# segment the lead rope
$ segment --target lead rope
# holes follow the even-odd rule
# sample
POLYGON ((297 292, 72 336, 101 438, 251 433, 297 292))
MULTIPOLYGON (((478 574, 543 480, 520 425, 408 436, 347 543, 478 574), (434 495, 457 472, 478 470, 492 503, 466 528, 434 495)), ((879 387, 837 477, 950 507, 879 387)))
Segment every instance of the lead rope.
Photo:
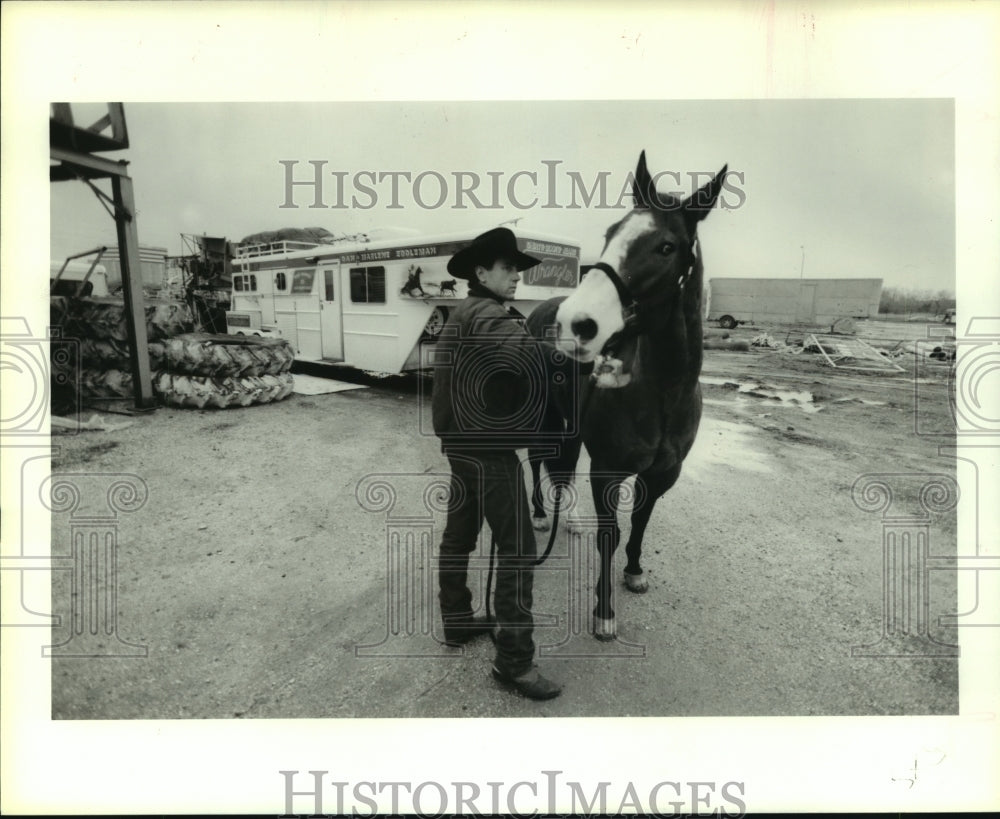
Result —
MULTIPOLYGON (((532 562, 532 566, 538 566, 545 562, 551 554, 558 529, 559 517, 562 492, 557 490, 553 507, 553 518, 551 532, 545 549, 542 555, 532 562)), ((491 548, 486 590, 485 595, 485 603, 487 623, 494 624, 490 603, 496 546, 496 540, 491 530, 491 548)), ((593 388, 586 391, 581 409, 580 418, 580 424, 589 404, 590 397, 593 393, 593 388)), ((496 642, 496 636, 495 631, 490 631, 491 641, 496 642)))
MULTIPOLYGON (((486 591, 485 596, 486 618, 487 624, 491 626, 495 625, 491 610, 490 602, 492 582, 494 567, 494 558, 496 550, 496 541, 491 530, 491 548, 486 591)), ((494 628, 489 632, 492 643, 496 644, 496 634, 494 628)))
MULTIPOLYGON (((553 509, 553 519, 552 528, 546 548, 541 556, 532 562, 532 566, 542 565, 549 556, 553 548, 558 526, 561 495, 560 491, 556 496, 553 509)), ((491 532, 491 548, 486 590, 485 595, 486 619, 488 624, 495 625, 491 610, 490 602, 496 549, 496 541, 491 532)), ((492 641, 496 643, 496 632, 491 630, 490 635, 492 641)))

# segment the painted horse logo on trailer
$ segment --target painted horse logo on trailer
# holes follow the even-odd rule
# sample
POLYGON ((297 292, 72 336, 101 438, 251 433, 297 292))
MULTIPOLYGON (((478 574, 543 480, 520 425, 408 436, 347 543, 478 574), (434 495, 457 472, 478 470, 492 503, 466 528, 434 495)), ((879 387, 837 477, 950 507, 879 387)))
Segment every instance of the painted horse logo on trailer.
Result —
POLYGON ((415 268, 411 265, 408 271, 408 277, 406 282, 400 290, 400 295, 415 297, 415 293, 419 293, 422 297, 427 295, 422 286, 421 281, 422 270, 419 266, 415 268))
MULTIPOLYGON (((559 456, 544 459, 554 491, 561 494, 572 480, 582 442, 591 457, 591 488, 597 516, 597 546, 601 558, 594 613, 594 635, 607 641, 616 637, 615 614, 611 604, 613 556, 622 535, 616 520, 620 488, 624 479, 636 475, 631 532, 626 547, 625 586, 638 594, 649 588, 640 562, 643 537, 655 503, 678 479, 683 461, 693 445, 701 418, 702 402, 699 380, 702 363, 702 264, 696 228, 714 207, 728 167, 686 200, 658 193, 641 153, 633 186, 634 209, 607 230, 602 255, 570 297, 548 301, 533 312, 527 321, 532 334, 551 340, 554 326, 556 344, 588 378, 562 379, 564 383, 582 384, 578 401, 554 391, 550 396, 549 419, 581 433, 568 439, 559 456), (571 407, 579 407, 579 424, 565 425, 571 407)), ((546 518, 541 502, 539 456, 531 452, 535 484, 533 498, 536 522, 546 518)))

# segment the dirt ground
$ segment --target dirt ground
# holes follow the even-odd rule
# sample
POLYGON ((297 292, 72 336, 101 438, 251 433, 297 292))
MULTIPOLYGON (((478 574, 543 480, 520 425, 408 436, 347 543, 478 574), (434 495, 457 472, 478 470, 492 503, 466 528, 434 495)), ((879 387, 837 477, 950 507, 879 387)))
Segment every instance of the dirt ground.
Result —
MULTIPOLYGON (((367 388, 315 396, 294 395, 272 406, 206 411, 163 408, 133 419, 129 428, 54 436, 52 468, 100 494, 118 472, 138 476, 149 492, 144 506, 118 519, 116 634, 96 636, 105 657, 57 657, 52 663, 52 715, 58 719, 801 715, 949 714, 958 712, 958 661, 952 657, 855 655, 897 653, 851 649, 878 643, 883 631, 883 514, 911 514, 926 476, 955 474, 955 461, 937 453, 949 424, 947 363, 903 361, 907 372, 887 376, 830 369, 817 356, 707 351, 703 373, 706 416, 679 483, 658 504, 647 532, 643 560, 651 589, 639 597, 617 585, 618 642, 600 644, 589 633, 595 555, 586 534, 572 538, 561 525, 553 555, 536 578, 537 639, 543 671, 566 685, 561 698, 534 703, 504 691, 488 678, 493 646, 483 637, 463 650, 441 645, 433 573, 443 514, 432 489, 448 472, 436 439, 420 431, 422 395, 413 380, 368 381, 367 388), (851 490, 863 476, 895 474, 893 508, 864 510, 851 490)), ((955 575, 930 572, 928 639, 956 643, 955 632, 937 621, 955 608, 955 575)), ((926 519, 931 554, 948 556, 956 551, 955 512, 945 511, 926 519)), ((53 611, 64 616, 52 643, 70 639, 72 589, 67 572, 54 572, 53 611)), ((53 513, 53 554, 70 554, 71 518, 53 513)), ((482 591, 489 540, 485 532, 479 562, 482 591)), ((586 514, 588 490, 581 485, 581 511, 586 514)))

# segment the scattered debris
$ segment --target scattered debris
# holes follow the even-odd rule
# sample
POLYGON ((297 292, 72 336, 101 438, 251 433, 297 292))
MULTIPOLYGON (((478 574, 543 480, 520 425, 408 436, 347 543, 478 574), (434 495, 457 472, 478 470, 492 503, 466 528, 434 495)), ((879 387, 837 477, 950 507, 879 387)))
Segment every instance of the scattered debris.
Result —
POLYGON ((891 371, 904 372, 902 368, 866 342, 859 338, 849 338, 822 336, 810 333, 805 342, 803 348, 806 352, 820 352, 831 367, 861 370, 887 372, 891 371))
POLYGON ((787 345, 777 341, 769 334, 765 332, 753 337, 750 341, 751 346, 764 348, 781 349, 787 345))
POLYGON ((79 430, 114 432, 134 426, 135 421, 117 421, 105 418, 95 413, 88 419, 66 417, 55 415, 51 416, 51 427, 53 433, 64 431, 81 431, 79 430))
POLYGON ((922 359, 942 361, 954 361, 956 357, 956 343, 946 341, 942 343, 930 340, 903 341, 887 352, 888 356, 894 359, 905 357, 914 356, 922 359))

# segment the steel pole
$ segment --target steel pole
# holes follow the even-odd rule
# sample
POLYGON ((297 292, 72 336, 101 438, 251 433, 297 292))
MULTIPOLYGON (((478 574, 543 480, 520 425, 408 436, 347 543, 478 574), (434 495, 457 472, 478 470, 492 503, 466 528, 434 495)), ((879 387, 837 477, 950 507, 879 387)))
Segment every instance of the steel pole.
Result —
POLYGON ((130 344, 130 355, 135 405, 137 409, 150 409, 157 405, 152 391, 144 299, 142 285, 132 180, 126 174, 111 176, 115 210, 115 218, 125 304, 126 327, 130 344))

